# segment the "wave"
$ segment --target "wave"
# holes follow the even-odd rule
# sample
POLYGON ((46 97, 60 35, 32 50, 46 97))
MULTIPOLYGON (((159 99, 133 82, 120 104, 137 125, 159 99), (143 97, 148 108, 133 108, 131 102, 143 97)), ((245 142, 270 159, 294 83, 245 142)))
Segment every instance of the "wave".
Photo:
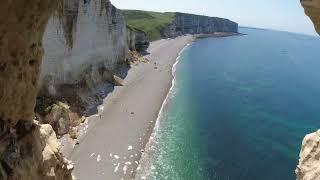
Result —
POLYGON ((179 53, 177 57, 175 62, 172 67, 172 81, 171 86, 163 102, 157 117, 153 131, 146 145, 145 149, 145 153, 143 153, 141 158, 140 160, 140 164, 137 169, 136 179, 146 179, 146 177, 150 176, 151 173, 154 168, 152 164, 152 157, 155 145, 158 143, 156 139, 158 133, 160 128, 161 119, 164 115, 164 109, 166 105, 167 105, 169 100, 175 97, 176 91, 175 86, 176 88, 176 76, 175 78, 176 71, 176 67, 180 61, 181 57, 181 55, 185 50, 187 48, 191 45, 190 44, 189 42, 179 53))

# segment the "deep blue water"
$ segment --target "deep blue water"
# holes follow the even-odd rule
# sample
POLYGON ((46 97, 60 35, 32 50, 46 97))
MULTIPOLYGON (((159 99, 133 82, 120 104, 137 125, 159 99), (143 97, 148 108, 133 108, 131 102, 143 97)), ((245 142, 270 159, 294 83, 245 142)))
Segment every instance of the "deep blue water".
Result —
POLYGON ((241 32, 249 35, 220 38, 212 38, 197 40, 190 45, 182 54, 175 73, 176 79, 175 84, 158 124, 157 133, 154 138, 152 150, 146 174, 148 179, 161 180, 165 179, 178 180, 295 180, 294 172, 298 159, 301 143, 306 134, 317 130, 320 126, 320 38, 274 31, 251 29, 240 29, 241 32))

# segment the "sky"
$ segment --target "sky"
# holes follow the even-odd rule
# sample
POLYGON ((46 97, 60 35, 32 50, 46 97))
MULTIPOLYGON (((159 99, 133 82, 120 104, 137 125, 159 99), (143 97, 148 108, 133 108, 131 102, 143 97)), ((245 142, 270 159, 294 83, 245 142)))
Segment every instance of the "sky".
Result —
POLYGON ((124 9, 134 9, 164 12, 181 12, 198 14, 203 15, 227 18, 236 22, 241 26, 245 26, 263 28, 279 30, 312 35, 317 35, 309 18, 304 13, 303 9, 300 4, 299 0, 110 0, 117 8, 124 9))

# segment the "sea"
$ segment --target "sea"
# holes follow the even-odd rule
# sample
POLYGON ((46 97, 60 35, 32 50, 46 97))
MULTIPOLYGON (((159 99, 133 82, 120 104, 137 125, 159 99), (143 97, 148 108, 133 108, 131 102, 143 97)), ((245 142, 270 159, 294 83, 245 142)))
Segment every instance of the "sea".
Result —
POLYGON ((294 180, 302 141, 305 135, 317 131, 320 127, 320 38, 312 36, 262 29, 240 28, 240 32, 246 35, 220 38, 197 39, 182 50, 173 69, 174 78, 171 89, 162 107, 154 130, 138 168, 137 179, 156 180, 294 180))

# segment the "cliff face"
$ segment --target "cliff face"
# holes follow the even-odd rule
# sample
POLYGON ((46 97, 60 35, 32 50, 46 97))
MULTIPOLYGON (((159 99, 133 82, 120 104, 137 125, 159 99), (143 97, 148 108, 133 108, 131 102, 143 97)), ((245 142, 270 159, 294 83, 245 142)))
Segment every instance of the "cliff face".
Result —
POLYGON ((196 15, 191 14, 179 13, 175 13, 175 17, 173 22, 165 29, 163 33, 165 37, 175 37, 184 34, 208 34, 216 32, 228 32, 237 33, 238 31, 238 24, 227 19, 220 18, 216 17, 212 17, 196 15))
MULTIPOLYGON (((121 81, 113 72, 119 64, 125 62, 128 50, 126 25, 121 12, 111 5, 110 0, 29 0, 5 0, 0 7, 0 58, 0 172, 0 179, 23 179, 27 180, 66 179, 71 179, 72 164, 62 157, 58 141, 51 125, 41 124, 34 120, 34 111, 38 89, 44 94, 55 97, 59 96, 72 97, 76 100, 94 103, 96 95, 102 91, 99 86, 109 80, 119 86, 121 81)), ((61 134, 65 132, 56 131, 61 134)))
MULTIPOLYGON (((303 141, 302 146, 300 153, 299 163, 296 169, 297 180, 316 180, 320 179, 320 158, 319 160, 320 154, 320 131, 317 132, 313 133, 312 133, 306 136, 303 141)), ((314 24, 316 30, 320 35, 320 0, 301 0, 301 4, 302 4, 305 10, 305 12, 310 18, 314 24)))
POLYGON ((120 66, 125 65, 126 60, 129 49, 127 42, 127 29, 125 21, 121 11, 114 7, 109 0, 63 0, 59 5, 54 15, 50 18, 43 37, 44 54, 40 77, 40 91, 39 98, 46 97, 46 99, 64 100, 73 105, 72 109, 77 112, 85 113, 89 111, 96 112, 96 105, 100 104, 108 92, 113 89, 106 82, 117 84, 115 73, 120 66))
POLYGON ((54 3, 49 0, 39 2, 40 5, 30 4, 26 1, 22 1, 20 5, 17 1, 11 1, 7 0, 0 8, 1 12, 0 21, 0 44, 0 58, 1 56, 0 65, 0 112, 1 120, 11 126, 15 126, 20 120, 31 121, 34 115, 33 110, 35 103, 35 99, 37 92, 37 83, 43 52, 42 42, 41 39, 48 19, 56 3, 54 3), (22 91, 22 89, 26 89, 29 91, 22 91))
POLYGON ((43 44, 45 52, 41 69, 41 85, 49 86, 51 90, 52 95, 54 95, 56 87, 63 84, 75 84, 86 78, 86 75, 94 69, 102 68, 111 71, 115 70, 118 64, 125 62, 127 52, 126 25, 122 13, 111 4, 109 0, 94 0, 88 1, 72 0, 62 2, 55 16, 50 19, 43 38, 43 44))
POLYGON ((145 32, 141 31, 136 29, 128 28, 127 33, 127 41, 128 46, 131 51, 136 51, 141 52, 146 51, 149 46, 150 43, 148 38, 147 37, 145 32))
POLYGON ((158 40, 162 38, 167 38, 176 37, 183 34, 211 34, 215 32, 225 32, 238 33, 238 24, 227 19, 190 14, 181 13, 177 12, 167 12, 163 13, 159 12, 144 11, 138 10, 124 10, 123 13, 129 27, 136 28, 141 30, 146 33, 149 40, 158 40))
POLYGON ((55 179, 71 179, 71 173, 72 165, 65 161, 60 152, 55 135, 50 125, 39 125, 33 121, 38 82, 43 53, 42 38, 48 20, 52 13, 57 7, 58 1, 50 0, 5 0, 1 2, 0 11, 0 114, 0 179, 6 180, 9 179, 40 180, 55 179))

